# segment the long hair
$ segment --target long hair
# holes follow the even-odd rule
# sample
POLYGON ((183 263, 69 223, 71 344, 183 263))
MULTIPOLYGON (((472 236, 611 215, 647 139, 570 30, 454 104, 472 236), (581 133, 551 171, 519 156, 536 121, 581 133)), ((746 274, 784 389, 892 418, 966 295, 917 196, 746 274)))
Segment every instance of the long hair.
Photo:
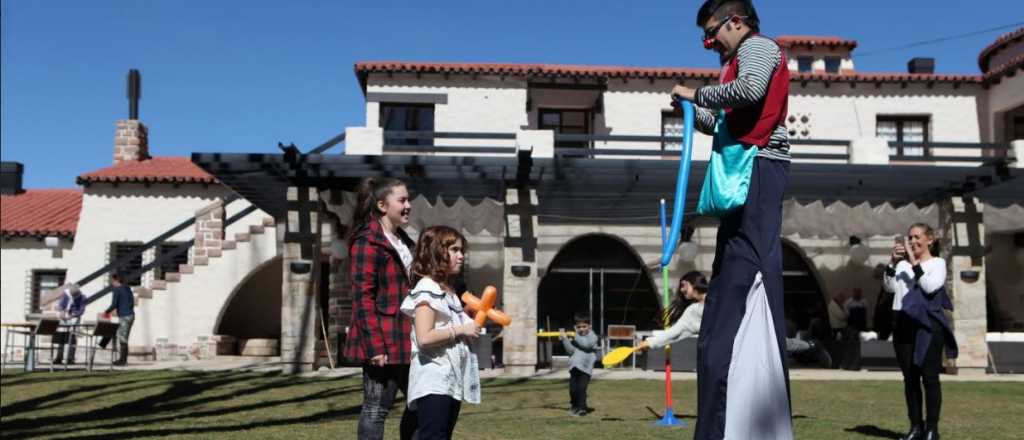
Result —
MULTIPOLYGON (((927 237, 932 240, 929 250, 930 254, 935 257, 939 257, 939 253, 940 249, 938 237, 936 235, 933 228, 928 224, 919 222, 911 225, 909 229, 917 228, 922 229, 927 237)), ((909 248, 907 251, 909 252, 909 248)))
POLYGON ((367 177, 362 180, 356 188, 357 198, 348 235, 350 240, 358 231, 371 222, 377 220, 381 217, 381 213, 376 207, 377 202, 385 201, 389 195, 391 195, 395 187, 405 186, 405 183, 400 179, 389 177, 367 177))
POLYGON ((679 319, 690 302, 679 290, 678 286, 684 281, 690 283, 695 289, 701 293, 706 293, 708 289, 708 282, 702 273, 698 271, 692 271, 683 275, 680 279, 676 289, 676 294, 674 299, 667 311, 669 322, 673 322, 679 319))
POLYGON ((452 275, 449 271, 451 260, 447 249, 457 243, 462 245, 464 253, 467 245, 465 237, 453 228, 446 226, 432 226, 425 229, 420 235, 415 250, 415 256, 410 270, 417 278, 428 277, 447 290, 451 290, 446 281, 452 275))

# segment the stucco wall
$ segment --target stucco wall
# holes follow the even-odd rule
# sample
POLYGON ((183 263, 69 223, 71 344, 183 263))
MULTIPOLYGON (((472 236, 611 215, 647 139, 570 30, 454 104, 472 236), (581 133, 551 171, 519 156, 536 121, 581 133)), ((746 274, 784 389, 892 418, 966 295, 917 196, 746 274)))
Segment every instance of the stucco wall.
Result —
MULTIPOLYGON (((42 240, 31 237, 14 237, 0 239, 0 300, 0 319, 4 322, 19 322, 25 320, 25 315, 28 311, 32 279, 32 271, 38 269, 67 269, 72 253, 72 243, 67 239, 61 238, 59 249, 48 249, 42 240)), ((3 335, 7 334, 4 328, 3 335)))
POLYGON ((988 113, 992 115, 991 119, 988 123, 983 125, 984 129, 989 131, 989 139, 999 139, 1003 137, 1003 132, 1004 122, 1001 113, 1024 105, 1024 75, 1019 73, 1013 76, 1003 76, 998 83, 991 85, 987 92, 987 105, 988 113))

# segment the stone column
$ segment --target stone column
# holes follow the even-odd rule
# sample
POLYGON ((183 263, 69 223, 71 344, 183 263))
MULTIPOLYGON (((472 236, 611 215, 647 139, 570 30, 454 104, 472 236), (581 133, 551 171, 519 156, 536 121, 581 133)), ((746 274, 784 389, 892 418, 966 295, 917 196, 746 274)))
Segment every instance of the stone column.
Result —
POLYGON ((282 370, 287 373, 296 373, 312 370, 315 359, 315 346, 317 339, 316 295, 313 277, 316 272, 313 266, 319 262, 308 250, 313 244, 306 240, 313 240, 313 235, 310 231, 310 225, 318 225, 317 212, 300 209, 303 203, 317 200, 316 188, 290 187, 287 192, 289 207, 284 225, 278 223, 278 242, 282 259, 283 280, 282 291, 281 330, 280 347, 282 370), (301 217, 308 216, 308 222, 301 217))
POLYGON ((224 218, 225 212, 222 199, 217 201, 195 212, 195 231, 192 258, 192 265, 206 265, 209 257, 221 257, 224 233, 224 218))
POLYGON ((506 209, 506 237, 504 249, 504 269, 501 293, 504 310, 512 319, 512 324, 504 330, 503 357, 506 373, 513 375, 526 375, 534 373, 537 361, 537 293, 540 279, 537 269, 536 248, 536 237, 537 223, 535 214, 537 202, 535 191, 511 188, 506 191, 505 203, 506 209))
POLYGON ((988 353, 986 340, 987 324, 984 243, 983 205, 973 198, 955 197, 942 202, 940 212, 940 222, 942 253, 947 262, 948 273, 947 288, 953 304, 952 323, 959 350, 959 358, 946 364, 959 373, 974 374, 983 374, 988 364, 988 353))

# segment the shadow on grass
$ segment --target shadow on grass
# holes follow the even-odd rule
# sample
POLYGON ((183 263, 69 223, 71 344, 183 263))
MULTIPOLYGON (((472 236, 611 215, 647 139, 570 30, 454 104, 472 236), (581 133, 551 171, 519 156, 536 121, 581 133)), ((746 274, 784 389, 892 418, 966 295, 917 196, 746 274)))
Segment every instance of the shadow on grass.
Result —
POLYGON ((78 440, 96 440, 116 438, 133 438, 156 437, 175 435, 203 434, 225 432, 236 432, 264 428, 294 425, 305 425, 335 420, 346 419, 359 415, 361 408, 361 404, 347 407, 340 410, 328 410, 306 416, 242 424, 195 428, 168 429, 130 430, 92 435, 69 437, 78 440))
MULTIPOLYGON (((90 386, 61 391, 4 407, 4 435, 14 434, 21 438, 58 434, 65 431, 64 427, 82 424, 82 429, 87 430, 114 428, 122 429, 164 421, 178 421, 196 418, 216 416, 289 404, 300 404, 307 401, 337 397, 344 394, 361 391, 361 386, 322 391, 303 396, 278 400, 270 400, 236 407, 197 411, 202 405, 308 383, 290 376, 281 376, 276 373, 269 374, 277 377, 269 382, 246 388, 239 389, 229 386, 268 376, 250 373, 225 372, 221 373, 191 373, 175 378, 148 379, 90 386), (12 415, 36 409, 43 403, 64 399, 70 395, 99 390, 113 391, 112 395, 149 386, 158 386, 165 389, 160 393, 122 402, 103 408, 91 411, 65 415, 51 415, 11 420, 12 415), (137 384, 143 382, 154 382, 150 385, 117 389, 129 384, 137 384), (95 426, 88 425, 97 422, 106 424, 95 426), (157 414, 156 418, 146 417, 157 414)), ((337 416, 344 416, 350 409, 346 408, 340 412, 326 411, 337 416)))
POLYGON ((892 439, 897 439, 902 438, 903 434, 872 425, 858 425, 858 426, 846 429, 843 431, 858 433, 868 436, 892 439))

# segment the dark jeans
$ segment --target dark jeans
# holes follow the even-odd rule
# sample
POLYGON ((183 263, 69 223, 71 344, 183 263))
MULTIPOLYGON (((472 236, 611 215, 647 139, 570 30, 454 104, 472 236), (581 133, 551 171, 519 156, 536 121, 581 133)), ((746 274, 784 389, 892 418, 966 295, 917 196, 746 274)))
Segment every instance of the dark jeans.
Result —
MULTIPOLYGON (((358 425, 358 440, 379 440, 383 438, 385 421, 395 401, 396 395, 400 389, 404 396, 407 390, 409 365, 391 365, 380 367, 363 365, 363 385, 364 397, 358 425)), ((400 435, 403 440, 412 439, 416 431, 416 413, 406 408, 403 413, 400 428, 400 435)))
POLYGON ((416 404, 419 424, 417 434, 417 440, 451 440, 461 407, 461 402, 447 395, 432 394, 417 399, 416 404))
MULTIPOLYGON (((913 360, 915 335, 919 325, 905 314, 898 312, 895 319, 894 338, 895 354, 903 375, 905 398, 910 422, 912 426, 922 426, 922 402, 927 410, 926 428, 937 430, 941 408, 941 387, 939 377, 942 366, 942 352, 944 345, 944 331, 933 332, 922 367, 915 365, 913 360), (924 389, 924 399, 922 399, 922 384, 924 389)), ((932 328, 941 329, 941 324, 932 318, 932 328)))
POLYGON ((571 410, 578 411, 587 411, 587 388, 591 379, 591 375, 583 372, 573 367, 570 371, 570 379, 569 384, 570 390, 571 410))

